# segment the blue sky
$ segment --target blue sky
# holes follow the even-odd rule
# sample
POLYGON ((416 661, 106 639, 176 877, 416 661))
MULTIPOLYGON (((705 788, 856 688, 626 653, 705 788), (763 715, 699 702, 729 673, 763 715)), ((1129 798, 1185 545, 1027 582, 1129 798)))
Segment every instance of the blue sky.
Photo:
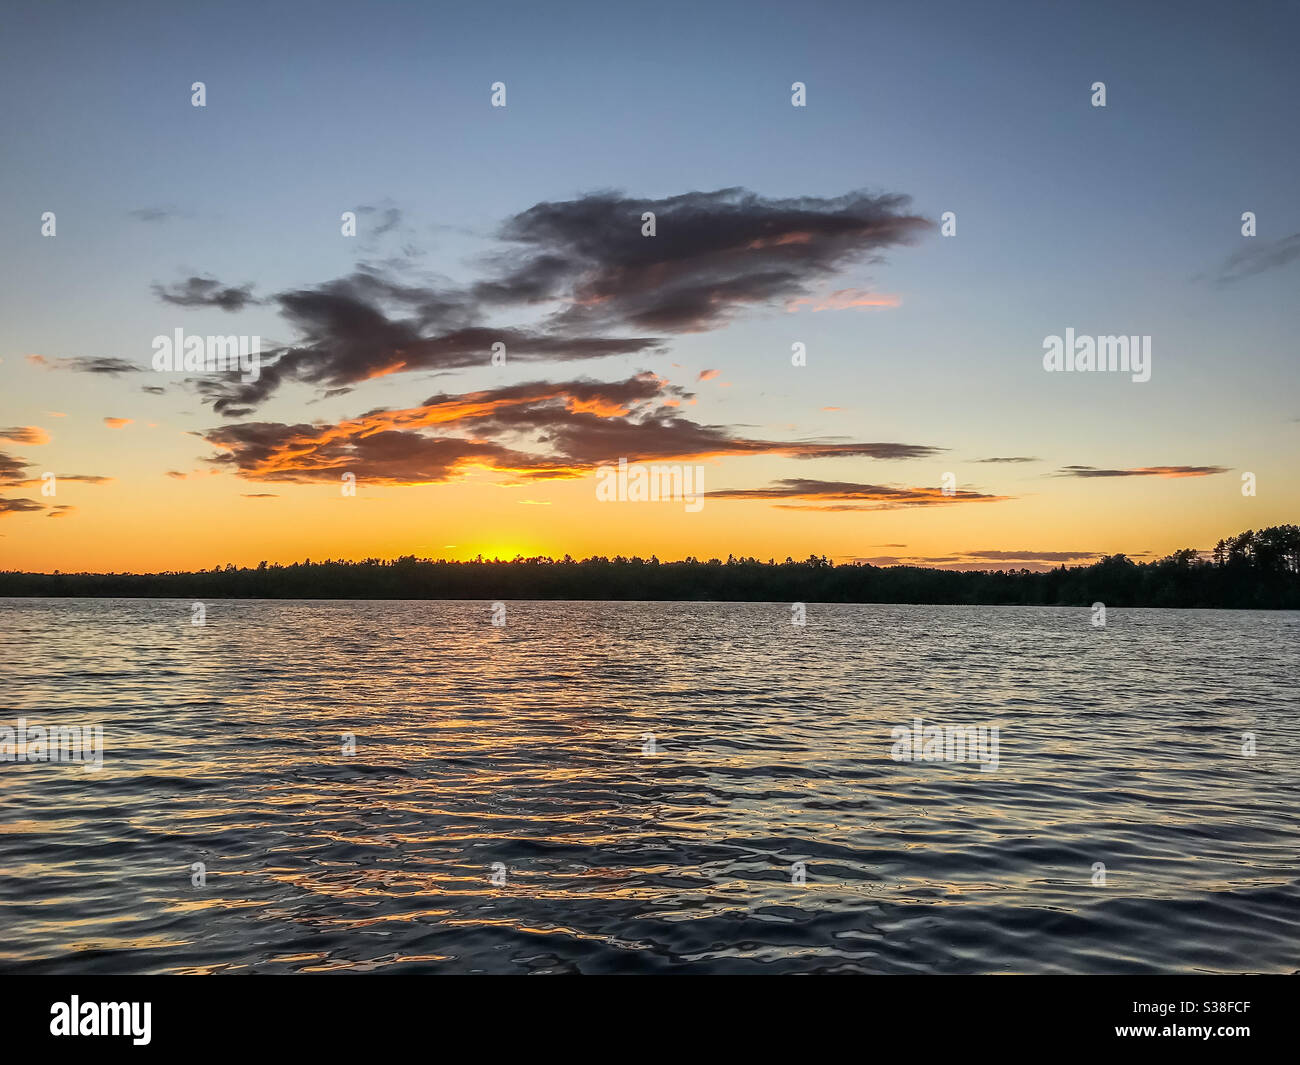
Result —
MULTIPOLYGON (((700 389, 697 418, 785 435, 916 441, 952 450, 940 467, 997 454, 1040 456, 1043 468, 1001 471, 992 491, 1043 492, 1052 467, 1205 464, 1269 472, 1274 517, 1300 501, 1294 469, 1298 381, 1296 263, 1218 285, 1225 259, 1242 249, 1241 212, 1258 214, 1256 248, 1300 233, 1295 126, 1300 74, 1294 51, 1300 4, 1258 3, 1241 12, 1206 4, 668 4, 632 8, 603 4, 135 4, 128 6, 8 4, 0 34, 0 227, 7 236, 0 264, 0 424, 36 424, 48 408, 90 420, 111 414, 200 432, 219 421, 194 398, 142 396, 137 384, 50 374, 24 356, 149 358, 149 339, 172 328, 293 339, 274 306, 179 312, 155 299, 150 286, 200 274, 266 294, 328 282, 371 260, 414 249, 407 276, 466 283, 481 276, 498 224, 533 205, 612 188, 647 200, 741 185, 765 197, 836 197, 857 189, 908 195, 920 216, 957 212, 957 236, 928 235, 848 271, 832 285, 898 296, 898 308, 790 314, 780 305, 749 308, 724 329, 673 336, 670 353, 598 359, 577 369, 604 380, 645 368, 688 384, 699 369, 718 368, 727 388, 700 389), (1071 326, 1081 333, 1153 336, 1152 382, 1044 374, 1042 338, 1071 326), (374 205, 354 242, 339 237, 339 213, 374 205), (377 241, 367 235, 389 206, 401 211, 401 225, 377 241), (791 373, 787 355, 793 340, 808 344, 809 367, 791 373), (488 107, 491 82, 507 83, 508 107, 488 107), (58 239, 40 236, 41 212, 57 212, 58 239), (791 82, 807 83, 808 107, 790 107, 791 82), (207 108, 190 107, 190 83, 206 82, 207 108), (1107 108, 1090 106, 1091 83, 1106 82, 1107 108)), ((372 406, 412 406, 434 390, 461 392, 540 376, 536 365, 375 380, 366 394, 326 399, 295 385, 262 412, 282 420, 352 418, 372 406)), ((728 487, 765 484, 790 460, 763 458, 723 476, 728 487)), ((1237 531, 1237 500, 1219 514, 1205 495, 1193 531, 1237 531)), ((146 469, 142 455, 123 453, 124 471, 146 469)), ((92 446, 72 433, 51 446, 92 446)), ((879 480, 837 468, 818 475, 879 480)))

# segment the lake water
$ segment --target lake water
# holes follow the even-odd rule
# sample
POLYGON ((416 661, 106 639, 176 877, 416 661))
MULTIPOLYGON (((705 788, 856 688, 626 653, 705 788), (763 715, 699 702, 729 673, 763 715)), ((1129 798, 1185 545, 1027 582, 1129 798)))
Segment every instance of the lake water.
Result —
POLYGON ((492 626, 490 602, 209 601, 200 627, 187 600, 0 600, 2 726, 102 726, 102 769, 55 762, 0 762, 0 971, 25 973, 390 972, 1293 972, 1300 967, 1300 714, 1296 710, 1300 613, 1110 609, 1104 629, 1083 609, 808 604, 806 626, 791 625, 791 604, 507 602, 504 626, 492 626), (895 761, 894 728, 911 728, 930 725, 997 728, 997 762, 895 761))

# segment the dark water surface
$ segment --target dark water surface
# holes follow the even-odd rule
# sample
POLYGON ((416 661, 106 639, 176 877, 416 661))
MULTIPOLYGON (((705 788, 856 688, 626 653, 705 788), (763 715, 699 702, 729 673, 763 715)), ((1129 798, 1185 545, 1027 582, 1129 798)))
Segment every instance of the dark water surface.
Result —
POLYGON ((1300 969, 1300 614, 1112 609, 1102 630, 1084 609, 808 605, 806 627, 792 626, 790 604, 508 603, 505 627, 490 625, 490 603, 209 601, 200 627, 187 601, 0 599, 2 725, 102 725, 104 767, 0 761, 0 972, 806 972, 1285 972, 1300 969), (891 729, 924 723, 999 727, 999 764, 892 761, 891 729), (342 734, 355 734, 355 756, 342 754, 342 734), (206 886, 190 882, 196 862, 206 866, 206 886), (1256 755, 1242 754, 1243 734, 1255 735, 1256 755))

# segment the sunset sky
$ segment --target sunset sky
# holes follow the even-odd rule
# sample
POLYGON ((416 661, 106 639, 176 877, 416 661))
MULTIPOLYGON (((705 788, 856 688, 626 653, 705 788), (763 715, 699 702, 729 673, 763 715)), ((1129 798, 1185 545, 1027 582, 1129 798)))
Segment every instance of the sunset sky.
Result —
POLYGON ((203 6, 8 4, 0 41, 0 569, 141 571, 326 558, 501 555, 792 556, 995 568, 1083 563, 1115 551, 1149 558, 1300 517, 1300 206, 1297 202, 1300 5, 1264 2, 1233 18, 1216 5, 848 4, 229 4, 203 6), (703 465, 705 504, 597 502, 596 468, 620 460, 703 465), (262 375, 159 373, 151 367, 153 337, 185 334, 261 336, 262 375), (1152 374, 1045 372, 1043 339, 1066 332, 1151 336, 1152 374), (807 107, 791 106, 792 83, 806 83, 807 107), (491 106, 492 83, 506 84, 506 107, 491 106), (206 84, 206 107, 191 106, 193 82, 206 84), (1106 83, 1106 107, 1091 106, 1095 81, 1106 83), (340 233, 346 211, 356 212, 356 237, 340 233))

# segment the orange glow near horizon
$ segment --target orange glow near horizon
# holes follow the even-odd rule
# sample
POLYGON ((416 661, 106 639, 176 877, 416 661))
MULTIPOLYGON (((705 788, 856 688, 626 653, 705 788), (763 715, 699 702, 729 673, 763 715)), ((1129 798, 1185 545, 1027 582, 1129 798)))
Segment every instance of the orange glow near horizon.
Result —
MULTIPOLYGON (((1137 558, 1158 557, 1185 546, 1208 551, 1220 537, 1288 520, 1286 503, 1260 508, 1247 499, 1223 508, 1208 476, 1199 483, 1153 476, 1099 513, 1091 501, 1093 482, 1071 481, 1063 499, 1010 491, 1011 498, 986 505, 923 506, 874 511, 825 512, 782 508, 760 500, 707 500, 699 513, 688 512, 682 502, 597 502, 594 476, 504 485, 487 480, 501 473, 493 469, 462 481, 419 487, 358 485, 356 497, 343 496, 335 484, 260 484, 227 475, 119 480, 113 485, 66 484, 55 501, 76 510, 57 523, 39 515, 12 514, 0 521, 0 569, 145 572, 233 565, 411 555, 438 558, 623 555, 661 558, 752 556, 765 560, 827 555, 838 562, 859 559, 917 559, 931 565, 970 565, 969 551, 1125 553, 1137 558), (1200 501, 1173 530, 1150 497, 1191 484, 1200 501)), ((740 476, 743 460, 735 460, 735 473, 717 464, 706 467, 709 483, 720 485, 740 476)), ((1015 560, 984 561, 989 568, 1020 568, 1015 560)))

